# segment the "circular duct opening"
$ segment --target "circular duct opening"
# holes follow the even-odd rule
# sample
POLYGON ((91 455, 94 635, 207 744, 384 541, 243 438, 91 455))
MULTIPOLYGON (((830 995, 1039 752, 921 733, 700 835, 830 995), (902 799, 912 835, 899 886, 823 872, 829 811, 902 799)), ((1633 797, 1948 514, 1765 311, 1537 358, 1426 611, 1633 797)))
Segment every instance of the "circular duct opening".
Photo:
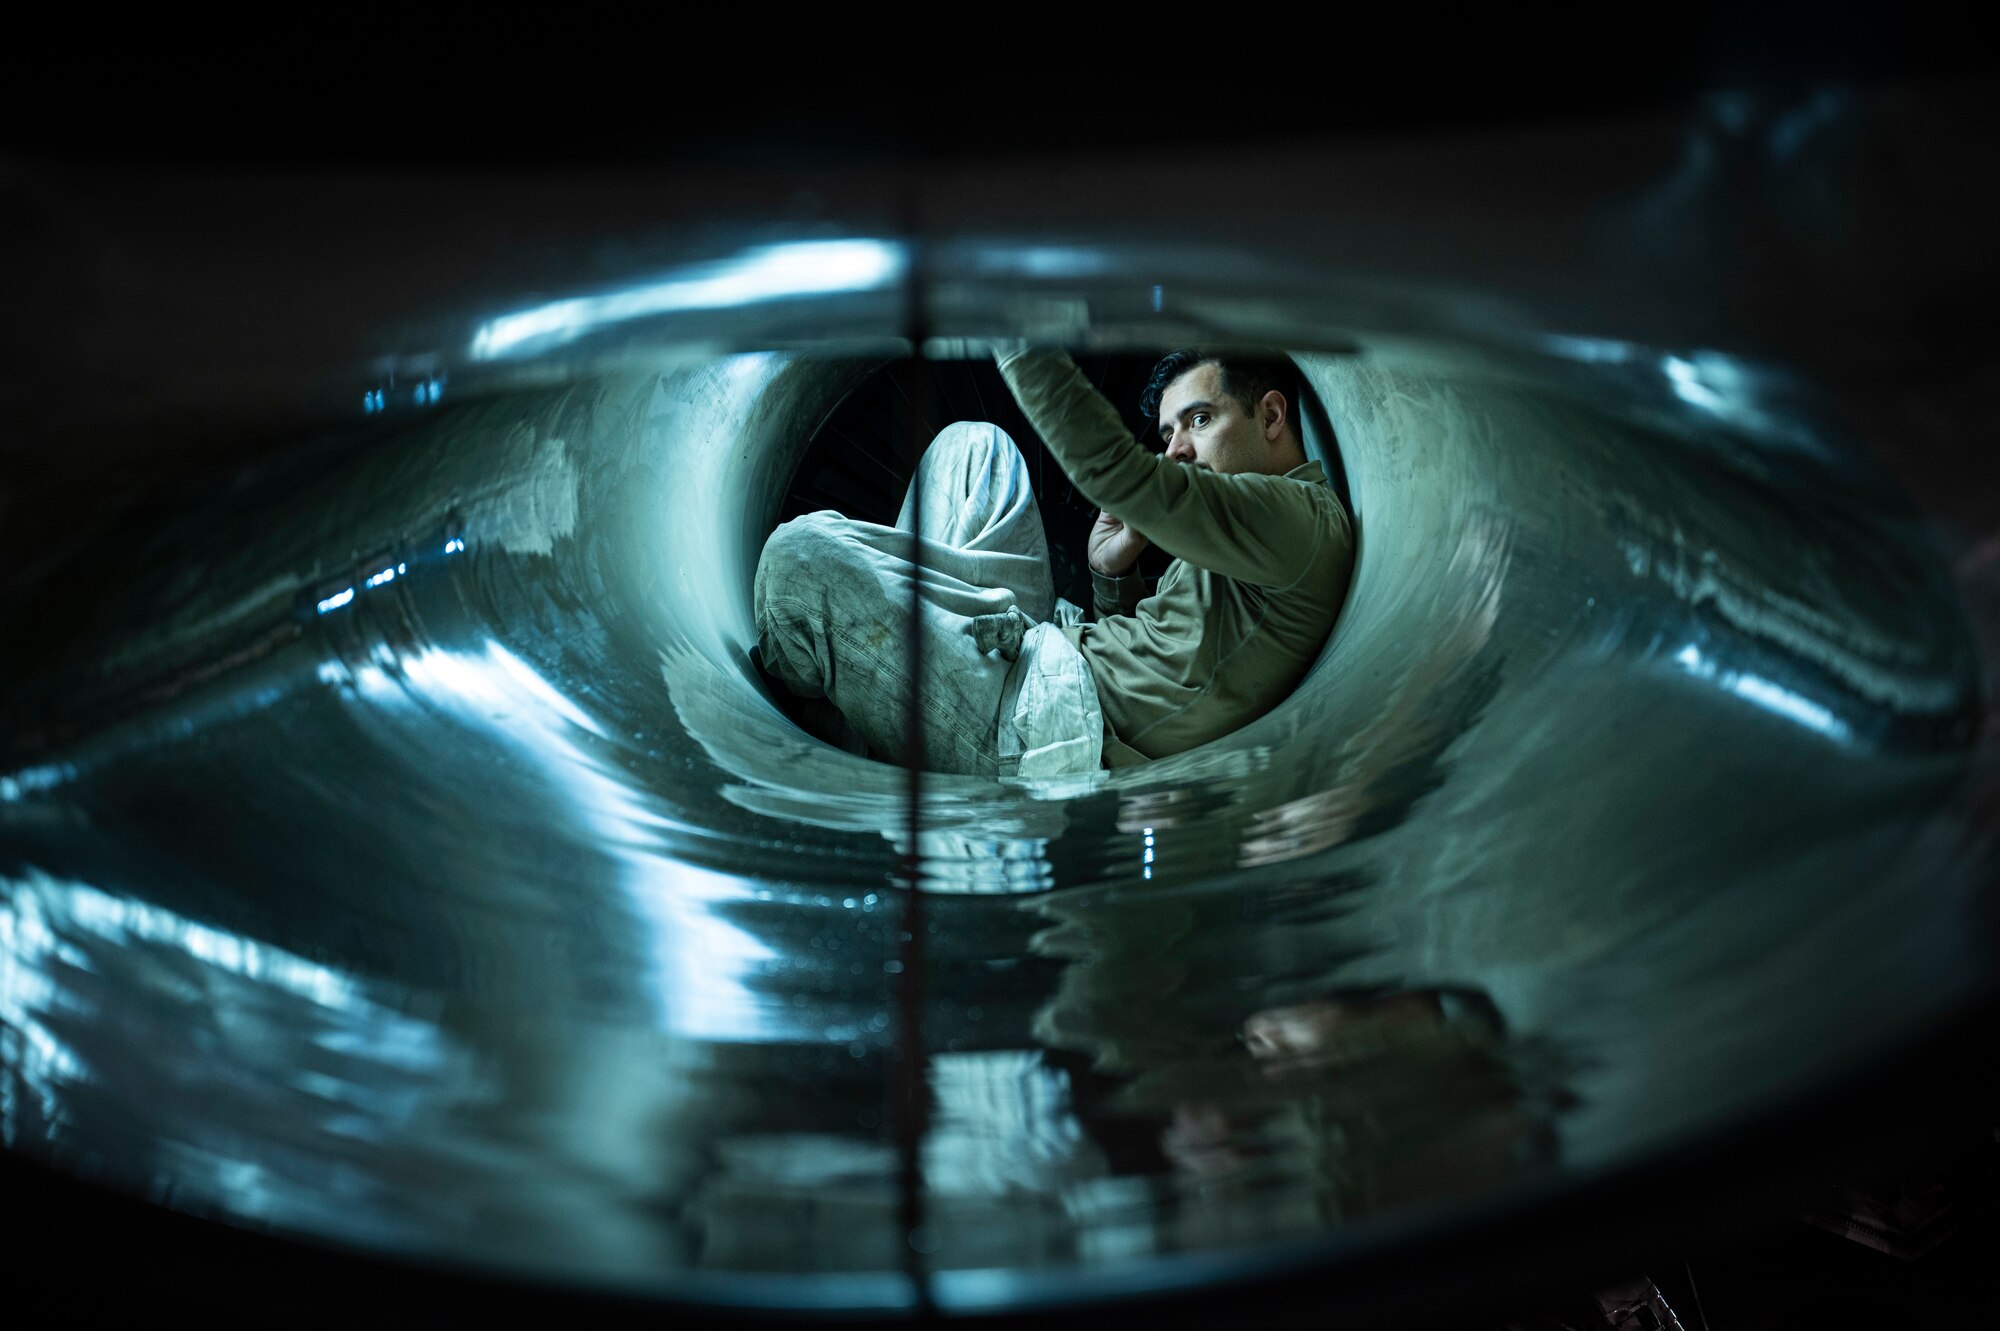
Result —
MULTIPOLYGON (((896 524, 918 452, 954 421, 984 421, 998 426, 1021 451, 1047 538, 1054 595, 1081 607, 1090 605, 1091 591, 1085 543, 1097 510, 1079 494, 1015 402, 997 368, 989 359, 897 361, 881 365, 831 409, 809 440, 783 497, 778 523, 823 510, 882 527, 896 524)), ((1141 442, 1154 439, 1154 424, 1138 408, 1157 357, 1150 354, 1084 355, 1077 364, 1097 389, 1123 413, 1127 429, 1141 442)), ((1344 506, 1349 503, 1345 474, 1324 411, 1301 381, 1292 409, 1309 459, 1319 461, 1344 506)), ((828 704, 798 699, 780 684, 769 683, 773 700, 811 734, 838 733, 828 704)), ((1142 554, 1136 570, 1151 583, 1163 574, 1172 556, 1155 545, 1142 554)))

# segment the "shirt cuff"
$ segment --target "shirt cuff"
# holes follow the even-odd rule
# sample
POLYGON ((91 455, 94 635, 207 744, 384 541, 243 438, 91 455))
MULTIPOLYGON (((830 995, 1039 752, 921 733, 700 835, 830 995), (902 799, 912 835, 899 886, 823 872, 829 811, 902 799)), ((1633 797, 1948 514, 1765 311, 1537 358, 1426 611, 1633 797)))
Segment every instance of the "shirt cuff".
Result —
POLYGON ((1094 603, 1101 610, 1108 606, 1118 613, 1128 613, 1143 597, 1144 583, 1136 569, 1123 576, 1107 575, 1091 567, 1090 571, 1094 603))

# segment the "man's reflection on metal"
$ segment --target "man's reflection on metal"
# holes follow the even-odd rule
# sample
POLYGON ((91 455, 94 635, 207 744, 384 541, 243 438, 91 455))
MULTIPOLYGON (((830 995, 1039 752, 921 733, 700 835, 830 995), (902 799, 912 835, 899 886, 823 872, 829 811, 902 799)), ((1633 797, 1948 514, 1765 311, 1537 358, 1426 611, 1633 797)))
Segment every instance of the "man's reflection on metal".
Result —
POLYGON ((1498 1011, 1483 993, 1445 989, 1342 996, 1259 1011, 1244 1021, 1241 1036, 1258 1075, 1215 1080, 1214 1089, 1174 1103, 1161 1150, 1204 1200, 1308 1176, 1321 1223, 1488 1193, 1554 1163, 1553 1118, 1566 1100, 1553 1063, 1530 1043, 1507 1044, 1498 1011))
POLYGON ((1337 993, 1311 1001, 1259 1008, 1236 1025, 1199 1016, 1229 1001, 1202 978, 1208 966, 1172 963, 1189 954, 1196 912, 1163 903, 1157 911, 1122 913, 1121 926, 1145 923, 1119 939, 1121 958, 1104 951, 1080 965, 1092 973, 1088 985, 1069 983, 1038 1025, 1046 1039, 1093 1054, 1085 1122, 1105 1141, 1146 1133, 1157 1143, 1154 1167, 1124 1147, 1128 1168, 1160 1169, 1169 1183, 1155 1221, 1163 1250, 1309 1232, 1368 1216, 1483 1195, 1553 1166, 1556 1156, 1555 1118, 1569 1101, 1561 1060, 1540 1041, 1510 1037, 1496 1007, 1482 991, 1454 987, 1337 993), (1087 1013, 1076 1004, 1087 987, 1099 1002, 1087 1013))
POLYGON ((1563 1062, 1545 1042, 1512 1034, 1485 991, 1464 985, 1370 988, 1321 984, 1315 996, 1304 976, 1335 974, 1380 946, 1368 923, 1345 920, 1366 879, 1334 876, 1220 891, 1066 890, 1033 903, 1051 925, 1033 940, 1038 954, 1067 961, 1034 1030, 1075 1077, 1079 1114, 1124 1172, 1155 1176, 1160 1186, 1148 1225, 1158 1251, 1302 1234, 1368 1216, 1485 1194, 1556 1163, 1555 1118, 1569 1101, 1563 1062))

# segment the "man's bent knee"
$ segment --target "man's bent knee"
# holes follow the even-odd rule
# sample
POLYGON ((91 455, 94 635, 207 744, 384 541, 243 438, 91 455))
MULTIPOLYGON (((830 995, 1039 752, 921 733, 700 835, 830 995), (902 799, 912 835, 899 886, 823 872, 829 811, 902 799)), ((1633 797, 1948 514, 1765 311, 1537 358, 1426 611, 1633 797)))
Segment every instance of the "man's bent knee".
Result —
POLYGON ((839 526, 847 520, 832 512, 816 512, 788 521, 777 528, 766 541, 759 558, 753 586, 753 608, 761 620, 771 599, 812 599, 811 589, 819 586, 842 558, 839 526))

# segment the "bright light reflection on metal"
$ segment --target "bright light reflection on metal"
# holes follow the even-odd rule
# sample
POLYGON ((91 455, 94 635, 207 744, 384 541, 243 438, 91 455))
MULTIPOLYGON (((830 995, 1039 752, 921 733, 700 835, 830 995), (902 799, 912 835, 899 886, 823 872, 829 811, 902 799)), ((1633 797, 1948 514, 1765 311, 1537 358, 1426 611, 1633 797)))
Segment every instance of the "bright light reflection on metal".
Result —
POLYGON ((75 775, 76 769, 69 764, 43 764, 20 769, 5 777, 0 777, 0 802, 14 803, 30 794, 52 790, 75 775))
POLYGON ((350 677, 363 692, 389 703, 409 692, 424 693, 440 703, 457 703, 476 716, 493 720, 510 734, 541 736, 552 729, 546 717, 551 712, 570 725, 603 736, 597 723, 520 659, 497 642, 489 641, 480 655, 431 648, 398 657, 396 676, 372 662, 355 668, 350 677))
POLYGON ((1042 279, 1081 278, 1101 275, 1109 270, 1109 263, 1101 251, 1079 247, 1050 245, 1010 246, 995 245, 983 248, 977 252, 976 264, 981 273, 1011 275, 1042 279))
POLYGON ((1074 1113, 1068 1075, 1047 1065, 1039 1051, 996 1050, 973 1052, 942 1052, 932 1056, 929 1072, 935 1107, 922 1148, 922 1172, 926 1189, 937 1195, 956 1198, 1037 1196, 1104 1172, 1103 1158, 1074 1113))
POLYGON ((1695 677, 1714 681, 1720 688, 1770 712, 1837 741, 1845 742, 1851 738, 1851 728, 1834 715, 1830 709, 1760 676, 1721 669, 1705 658, 1695 645, 1687 644, 1673 657, 1675 662, 1695 677))
POLYGON ((167 943, 214 967, 296 995, 326 1007, 345 1008, 353 1006, 360 996, 356 983, 337 972, 284 951, 186 919, 164 908, 112 895, 80 883, 62 884, 68 919, 104 937, 167 943))
MULTIPOLYGON (((322 615, 341 608, 351 603, 359 590, 370 590, 386 584, 407 573, 408 566, 405 560, 383 568, 368 577, 357 587, 349 587, 316 602, 317 612, 322 615)), ((453 537, 444 548, 444 553, 449 554, 464 548, 462 540, 453 537)))
POLYGON ((477 329, 469 350, 473 359, 488 360, 539 353, 608 326, 666 313, 729 308, 782 298, 885 289, 902 275, 906 260, 901 246, 871 238, 830 241, 796 242, 754 248, 730 259, 692 269, 687 275, 599 295, 557 301, 496 318, 477 329))
MULTIPOLYGON (((0 1144, 18 1145, 22 1107, 15 1100, 17 1086, 36 1097, 45 1131, 62 1123, 60 1087, 90 1079, 90 1069, 50 1026, 50 1015, 74 1003, 52 979, 54 970, 91 970, 90 938, 102 939, 128 955, 141 945, 177 950, 213 970, 311 1003, 324 1020, 314 1042, 327 1051, 351 1053, 379 1064, 428 1073, 444 1060, 444 1046, 436 1027, 370 1000, 358 981, 288 951, 183 917, 170 910, 28 867, 12 875, 0 875, 0 1069, 0 1144)), ((327 1078, 323 1098, 342 1099, 346 1088, 327 1078)))
POLYGON ((1634 360, 1639 352, 1632 344, 1609 339, 1563 335, 1549 335, 1542 339, 1542 348, 1551 354, 1567 359, 1594 364, 1621 364, 1634 360))
POLYGON ((671 827, 667 820, 577 744, 578 731, 605 737, 597 722, 514 653, 490 639, 478 653, 431 649, 401 656, 395 676, 373 662, 352 669, 352 684, 376 705, 398 703, 456 709, 480 728, 516 741, 572 800, 577 813, 626 868, 625 889, 637 913, 651 926, 654 982, 664 1026, 675 1034, 708 1040, 748 1042, 786 1037, 770 1001, 748 988, 751 970, 775 958, 776 952, 716 914, 718 903, 754 899, 754 890, 738 877, 678 861, 647 841, 649 829, 671 827))
POLYGON ((510 681, 535 700, 579 728, 602 737, 604 733, 597 723, 519 658, 496 642, 488 641, 486 657, 506 675, 510 681))
POLYGON ((1695 362, 1675 356, 1667 356, 1663 364, 1675 394, 1684 401, 1708 411, 1720 413, 1726 405, 1722 397, 1703 381, 1706 365, 1698 366, 1695 362))
POLYGON ((76 1055, 51 1032, 41 1017, 55 1005, 56 988, 48 973, 50 960, 71 961, 49 926, 46 913, 31 886, 38 872, 31 870, 23 886, 1 878, 7 893, 0 900, 0 1145, 17 1146, 21 1108, 17 1100, 17 1083, 37 1099, 42 1120, 55 1121, 61 1114, 54 1087, 82 1079, 84 1072, 76 1055))
POLYGON ((1726 684, 1730 691, 1770 711, 1786 716, 1802 725, 1833 737, 1845 739, 1849 728, 1836 719, 1828 709, 1759 677, 1740 674, 1726 684))

